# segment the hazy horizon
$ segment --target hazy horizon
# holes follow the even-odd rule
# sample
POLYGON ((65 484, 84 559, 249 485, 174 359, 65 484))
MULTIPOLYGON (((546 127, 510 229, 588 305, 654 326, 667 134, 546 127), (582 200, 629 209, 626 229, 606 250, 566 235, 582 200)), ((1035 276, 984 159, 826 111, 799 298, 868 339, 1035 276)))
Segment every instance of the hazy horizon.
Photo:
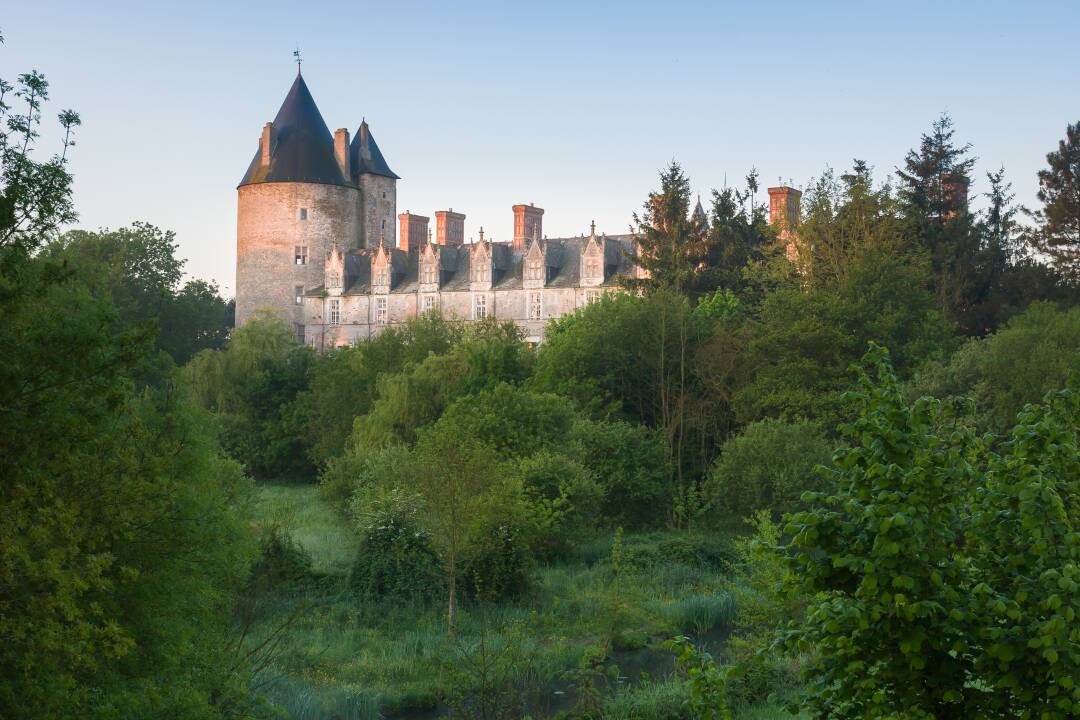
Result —
POLYGON ((291 53, 299 45, 305 79, 329 127, 354 129, 365 116, 392 169, 400 176, 397 210, 429 215, 448 206, 466 214, 466 237, 510 238, 513 203, 530 202, 545 208, 544 232, 552 237, 586 233, 592 219, 607 233, 625 232, 664 165, 673 158, 681 162, 706 205, 711 188, 737 184, 756 165, 763 188, 790 180, 800 188, 827 167, 846 169, 856 157, 873 164, 878 181, 889 175, 942 111, 954 117, 959 143, 970 142, 978 161, 972 195, 986 192, 985 172, 1004 166, 1019 202, 1035 207, 1036 174, 1064 134, 1066 124, 1080 120, 1080 58, 1074 38, 1080 7, 1069 3, 911 3, 869 8, 853 3, 772 3, 767 6, 691 3, 548 4, 535 9, 474 2, 450 9, 413 3, 348 6, 279 3, 187 4, 181 9, 120 2, 97 7, 47 2, 10 8, 1 22, 0 76, 9 81, 33 68, 45 73, 51 84, 39 153, 57 148, 55 116, 64 107, 83 115, 72 159, 79 228, 120 227, 141 219, 175 232, 190 275, 217 280, 228 297, 234 288, 236 186, 255 151, 261 125, 273 118, 297 71, 291 53))

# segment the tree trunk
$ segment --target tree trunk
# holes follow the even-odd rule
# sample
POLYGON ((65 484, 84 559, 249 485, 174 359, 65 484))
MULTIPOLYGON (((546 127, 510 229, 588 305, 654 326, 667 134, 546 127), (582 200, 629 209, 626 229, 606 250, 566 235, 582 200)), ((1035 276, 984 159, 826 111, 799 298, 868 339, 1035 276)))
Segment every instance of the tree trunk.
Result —
POLYGON ((456 567, 452 554, 449 560, 448 587, 449 592, 447 622, 448 620, 448 635, 453 637, 454 631, 454 624, 456 604, 456 567))

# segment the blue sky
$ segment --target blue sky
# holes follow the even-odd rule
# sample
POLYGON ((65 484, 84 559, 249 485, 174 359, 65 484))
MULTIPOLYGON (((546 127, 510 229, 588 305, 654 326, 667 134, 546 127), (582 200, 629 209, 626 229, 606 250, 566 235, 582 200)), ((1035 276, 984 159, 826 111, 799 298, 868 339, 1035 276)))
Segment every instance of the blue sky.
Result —
MULTIPOLYGON (((306 80, 330 128, 355 128, 365 115, 399 182, 399 209, 427 215, 448 207, 467 214, 466 236, 510 237, 513 203, 532 202, 545 208, 545 233, 554 236, 586 232, 591 219, 605 232, 625 232, 664 164, 680 160, 701 196, 757 167, 766 186, 781 177, 801 187, 826 167, 847 168, 854 157, 869 161, 883 179, 943 110, 954 116, 959 140, 972 143, 979 162, 974 193, 986 191, 985 172, 1004 165, 1020 201, 1035 205, 1036 174, 1070 122, 1080 121, 1080 2, 767 2, 327 3, 266 0, 257 3, 41 2, 6 6, 0 24, 7 43, 0 48, 0 78, 37 67, 52 83, 47 122, 63 107, 75 107, 84 117, 72 163, 81 227, 118 227, 140 219, 175 230, 191 275, 216 279, 229 294, 234 282, 236 186, 255 150, 261 125, 273 117, 296 72, 290 53, 299 44, 306 80)), ((55 147, 56 133, 45 132, 42 149, 55 147)))

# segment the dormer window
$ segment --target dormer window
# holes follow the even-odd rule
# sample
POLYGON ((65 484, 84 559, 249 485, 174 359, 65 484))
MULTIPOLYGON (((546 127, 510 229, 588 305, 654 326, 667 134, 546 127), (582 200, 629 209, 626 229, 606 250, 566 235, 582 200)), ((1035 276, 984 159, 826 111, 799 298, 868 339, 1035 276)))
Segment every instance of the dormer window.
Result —
POLYGON ((378 267, 376 271, 375 284, 385 286, 390 284, 390 276, 388 266, 378 267))
POLYGON ((341 273, 336 271, 328 271, 327 276, 327 287, 338 288, 342 286, 342 282, 341 273))
POLYGON ((530 280, 544 280, 543 261, 535 261, 527 264, 525 272, 525 279, 530 280))
POLYGON ((491 267, 489 263, 485 262, 480 262, 475 269, 475 276, 474 278, 476 282, 490 282, 491 276, 491 267))
POLYGON ((598 257, 586 257, 586 275, 591 278, 602 277, 602 268, 601 259, 598 257))
POLYGON ((425 284, 433 284, 437 282, 437 267, 435 261, 430 261, 422 264, 421 282, 425 284))

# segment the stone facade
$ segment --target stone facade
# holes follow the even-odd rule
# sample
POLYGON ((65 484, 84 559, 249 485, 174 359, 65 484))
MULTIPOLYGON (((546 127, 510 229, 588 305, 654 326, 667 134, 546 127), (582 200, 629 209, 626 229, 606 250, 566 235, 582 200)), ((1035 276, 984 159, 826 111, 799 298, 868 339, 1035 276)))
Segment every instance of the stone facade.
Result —
POLYGON ((485 318, 516 322, 529 342, 542 342, 546 323, 598 299, 603 293, 620 291, 622 278, 636 272, 633 256, 636 247, 632 236, 598 236, 593 229, 587 237, 531 240, 522 252, 516 252, 513 243, 480 241, 460 246, 425 243, 420 247, 341 250, 335 243, 325 258, 325 283, 307 293, 303 300, 305 343, 323 349, 355 343, 436 308, 447 318, 470 322, 485 318))

